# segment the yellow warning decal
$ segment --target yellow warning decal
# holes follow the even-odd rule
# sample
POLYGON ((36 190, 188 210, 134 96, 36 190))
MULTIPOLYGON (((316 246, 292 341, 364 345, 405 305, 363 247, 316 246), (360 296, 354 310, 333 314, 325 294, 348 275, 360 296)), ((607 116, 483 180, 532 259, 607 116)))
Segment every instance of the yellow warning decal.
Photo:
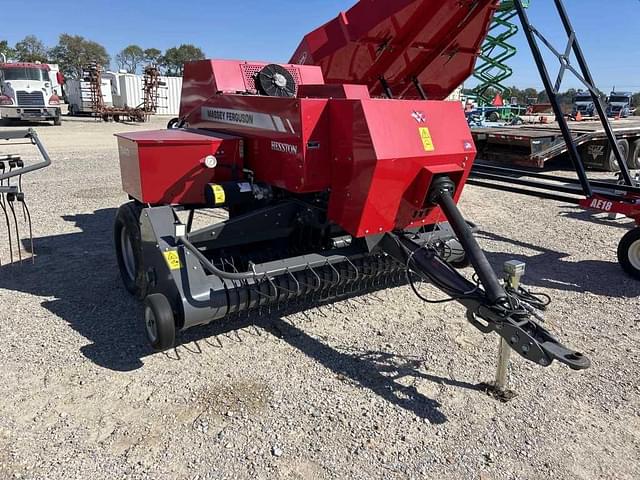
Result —
POLYGON ((214 199, 215 205, 223 205, 226 201, 226 195, 224 189, 219 185, 211 185, 212 190, 214 195, 214 199))
POLYGON ((164 256, 168 266, 172 271, 179 270, 182 268, 181 260, 177 251, 171 250, 173 251, 168 251, 164 252, 164 256))
POLYGON ((435 147, 433 141, 429 128, 425 127, 420 127, 419 130, 422 141, 425 151, 430 152, 435 151, 435 147))

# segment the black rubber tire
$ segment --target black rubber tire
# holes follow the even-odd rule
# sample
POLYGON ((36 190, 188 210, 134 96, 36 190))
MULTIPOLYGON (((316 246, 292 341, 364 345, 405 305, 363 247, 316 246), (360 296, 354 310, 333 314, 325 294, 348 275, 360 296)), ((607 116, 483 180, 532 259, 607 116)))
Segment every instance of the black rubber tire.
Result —
MULTIPOLYGON (((621 170, 614 153, 612 148, 608 160, 607 167, 610 172, 617 172, 621 170)), ((618 144, 620 148, 622 157, 626 162, 629 157, 629 152, 630 148, 629 143, 626 139, 618 140, 618 144)))
POLYGON ((113 118, 114 122, 119 123, 120 123, 120 119, 121 120, 119 115, 114 115, 113 118))
POLYGON ((491 123, 492 122, 496 123, 500 121, 500 116, 498 112, 493 112, 489 114, 488 119, 491 123))
POLYGON ((148 290, 148 283, 144 267, 142 248, 140 225, 140 215, 143 208, 135 202, 130 202, 121 206, 117 211, 114 227, 114 239, 117 261, 123 283, 126 289, 137 298, 141 300, 146 297, 148 290), (128 261, 125 258, 126 240, 127 238, 132 251, 127 253, 128 261), (133 260, 133 266, 131 263, 131 257, 133 260))
POLYGON ((54 126, 61 126, 62 124, 62 120, 60 115, 54 118, 53 123, 54 126))
POLYGON ((640 169, 640 139, 636 139, 631 145, 630 156, 629 154, 628 164, 630 169, 635 170, 640 169))
POLYGON ((157 351, 164 351, 172 348, 175 344, 176 330, 173 311, 168 299, 162 294, 152 294, 145 298, 145 310, 144 314, 145 330, 148 340, 152 348, 157 351))
POLYGON ((180 119, 176 117, 177 118, 173 118, 168 122, 167 127, 167 129, 173 129, 178 128, 178 124, 180 123, 180 119))
POLYGON ((620 242, 618 249, 618 259, 621 266, 627 274, 636 279, 640 280, 640 228, 635 228, 627 233, 620 242))

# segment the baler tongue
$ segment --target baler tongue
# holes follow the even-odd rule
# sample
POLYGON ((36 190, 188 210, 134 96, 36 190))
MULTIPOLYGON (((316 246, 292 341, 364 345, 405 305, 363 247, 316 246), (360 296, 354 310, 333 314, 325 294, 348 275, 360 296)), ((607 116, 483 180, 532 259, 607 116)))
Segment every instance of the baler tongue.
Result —
POLYGON ((503 302, 491 302, 486 293, 480 286, 469 282, 438 256, 435 251, 427 249, 407 238, 401 238, 400 243, 408 254, 408 264, 412 272, 432 282, 451 295, 458 295, 453 292, 467 292, 466 296, 453 296, 468 309, 467 318, 472 325, 485 334, 495 333, 504 338, 512 349, 527 360, 547 368, 555 360, 565 364, 574 371, 590 368, 590 360, 581 353, 564 346, 546 329, 542 326, 536 316, 541 317, 537 312, 546 309, 545 302, 529 293, 521 287, 513 289, 508 287, 504 290, 505 296, 503 302))
MULTIPOLYGON (((447 177, 440 177, 434 181, 429 199, 432 204, 440 206, 476 273, 478 280, 475 285, 457 272, 444 260, 433 247, 415 242, 408 233, 388 234, 380 245, 390 255, 407 266, 409 278, 415 293, 424 300, 415 287, 411 278, 412 273, 428 281, 467 308, 467 317, 471 324, 485 334, 496 333, 506 340, 510 347, 527 360, 546 367, 556 360, 575 370, 588 369, 591 361, 579 352, 570 349, 561 344, 537 320, 542 317, 537 313, 546 308, 551 301, 530 293, 520 285, 520 278, 525 271, 513 271, 505 285, 501 284, 476 240, 471 229, 458 209, 452 197, 454 185, 447 177)), ((518 270, 518 266, 512 266, 511 270, 518 270)))
MULTIPOLYGON (((29 238, 31 257, 34 258, 33 235, 31 217, 23 188, 23 176, 27 174, 46 167, 51 163, 47 153, 33 129, 13 131, 0 131, 0 140, 16 141, 23 146, 25 138, 40 151, 42 161, 26 164, 20 155, 12 154, 0 154, 0 207, 6 228, 9 254, 9 263, 13 263, 16 259, 22 263, 22 250, 21 246, 22 238, 27 234, 29 238)), ((3 261, 0 257, 0 266, 3 261)))
POLYGON ((472 74, 479 49, 486 36, 494 12, 499 4, 498 0, 371 0, 359 2, 349 10, 306 36, 289 63, 321 66, 327 83, 368 85, 371 95, 383 95, 387 87, 397 97, 422 97, 421 88, 429 99, 444 99, 472 74))

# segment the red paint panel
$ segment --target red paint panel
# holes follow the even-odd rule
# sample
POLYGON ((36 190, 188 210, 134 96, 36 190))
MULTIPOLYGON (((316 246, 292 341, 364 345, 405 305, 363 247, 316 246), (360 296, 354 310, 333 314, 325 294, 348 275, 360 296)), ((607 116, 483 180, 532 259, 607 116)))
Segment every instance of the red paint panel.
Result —
MULTIPOLYGON (((251 62, 232 60, 204 60, 185 63, 181 102, 180 117, 184 118, 197 111, 202 103, 220 94, 255 93, 255 83, 253 76, 270 63, 264 62, 251 62)), ((316 84, 324 84, 321 68, 314 66, 282 65, 291 73, 295 80, 297 85, 316 84)))
POLYGON ((329 99, 310 99, 280 98, 244 95, 220 95, 208 100, 191 116, 190 127, 240 135, 245 139, 247 153, 246 166, 254 172, 257 179, 279 188, 297 193, 307 193, 325 190, 329 187, 329 174, 328 163, 330 148, 327 107, 329 99))
POLYGON ((243 167, 241 150, 243 142, 239 138, 221 134, 215 136, 193 133, 181 130, 161 130, 118 134, 121 171, 124 191, 140 202, 154 205, 167 204, 205 204, 204 196, 206 185, 212 182, 228 181, 239 177, 243 167), (203 159, 209 155, 214 155, 218 161, 218 166, 214 169, 208 169, 203 164, 203 159))
POLYGON ((334 84, 355 83, 367 85, 372 95, 382 95, 379 77, 385 77, 396 97, 417 98, 418 94, 410 80, 417 77, 431 99, 444 99, 472 73, 479 49, 487 33, 494 12, 499 2, 494 0, 360 0, 351 9, 306 36, 290 61, 294 63, 321 66, 327 83, 334 84))
POLYGON ((299 88, 297 97, 302 98, 306 97, 315 98, 353 99, 369 99, 370 95, 366 86, 362 85, 342 85, 335 84, 331 85, 304 85, 299 88))
POLYGON ((41 70, 50 71, 50 67, 48 64, 32 63, 28 63, 22 62, 20 63, 0 63, 0 68, 5 69, 37 69, 41 70))
POLYGON ((453 102, 378 100, 351 101, 331 100, 331 121, 334 159, 332 165, 332 190, 328 217, 354 235, 360 237, 415 225, 430 224, 443 219, 438 209, 424 204, 433 176, 447 173, 457 185, 456 200, 460 195, 476 153, 461 105, 453 102), (420 129, 428 128, 434 150, 427 151, 420 129))

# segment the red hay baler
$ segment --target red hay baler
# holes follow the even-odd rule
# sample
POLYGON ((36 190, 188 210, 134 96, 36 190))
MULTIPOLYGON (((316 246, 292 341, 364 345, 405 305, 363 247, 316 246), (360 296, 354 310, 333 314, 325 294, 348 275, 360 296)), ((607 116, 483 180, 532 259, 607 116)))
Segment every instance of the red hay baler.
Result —
POLYGON ((460 103, 443 101, 470 73, 498 2, 494 0, 404 0, 400 1, 364 0, 305 38, 289 64, 220 60, 198 61, 185 66, 180 118, 166 130, 118 135, 124 189, 133 200, 119 209, 114 229, 119 266, 127 289, 145 301, 145 325, 150 342, 158 351, 173 347, 177 331, 250 312, 335 301, 391 286, 428 281, 468 308, 468 320, 484 333, 497 332, 523 357, 544 367, 557 360, 576 370, 589 367, 588 358, 559 344, 535 318, 546 302, 516 285, 504 285, 494 273, 456 205, 477 153, 460 103), (193 230, 194 212, 213 208, 226 209, 229 219, 193 230), (469 264, 474 267, 476 281, 467 280, 455 268, 469 264))

